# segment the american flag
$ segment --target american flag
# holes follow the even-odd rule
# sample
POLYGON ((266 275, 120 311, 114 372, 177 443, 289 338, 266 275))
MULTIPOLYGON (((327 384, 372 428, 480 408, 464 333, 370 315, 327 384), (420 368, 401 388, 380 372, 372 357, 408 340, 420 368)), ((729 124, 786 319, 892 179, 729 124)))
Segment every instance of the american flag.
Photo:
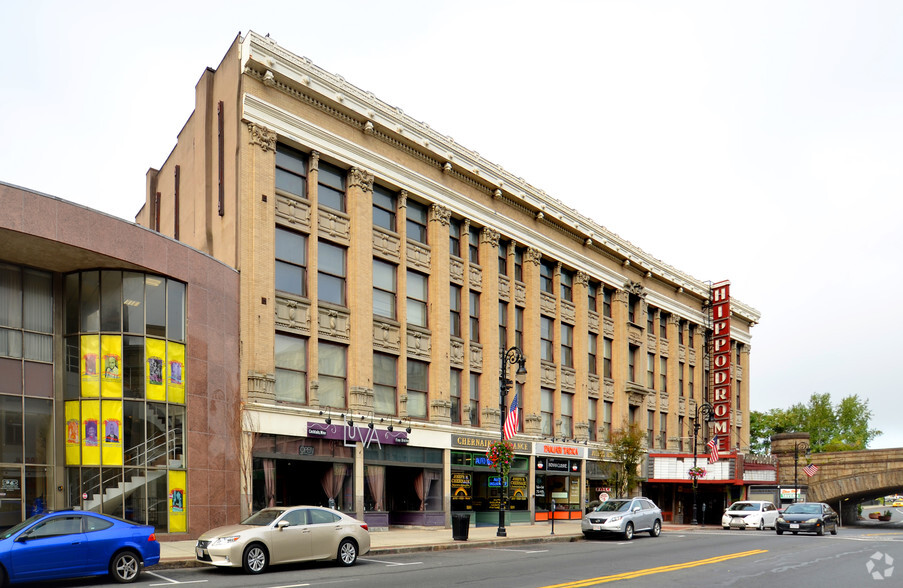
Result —
POLYGON ((716 434, 707 444, 710 449, 709 463, 714 463, 718 462, 720 458, 718 450, 718 439, 716 434))
POLYGON ((518 405, 517 394, 516 392, 504 425, 504 439, 507 440, 511 438, 516 434, 518 427, 518 405))
POLYGON ((804 472, 807 476, 812 477, 818 470, 819 469, 817 465, 813 464, 807 464, 803 469, 804 472))

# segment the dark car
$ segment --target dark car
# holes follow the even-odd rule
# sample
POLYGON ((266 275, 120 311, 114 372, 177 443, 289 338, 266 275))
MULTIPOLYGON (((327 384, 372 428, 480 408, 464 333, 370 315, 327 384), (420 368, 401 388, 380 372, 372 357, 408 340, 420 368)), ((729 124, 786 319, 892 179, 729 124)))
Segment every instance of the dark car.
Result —
POLYGON ((802 502, 793 504, 784 509, 775 524, 776 533, 780 535, 787 531, 795 535, 800 532, 809 532, 823 535, 826 529, 830 530, 831 534, 836 535, 839 517, 837 513, 826 503, 802 502))
POLYGON ((103 575, 108 574, 118 583, 135 582, 143 568, 158 564, 160 556, 160 545, 157 541, 153 527, 91 512, 66 510, 38 514, 0 533, 0 586, 10 583, 43 581, 53 579, 103 575))

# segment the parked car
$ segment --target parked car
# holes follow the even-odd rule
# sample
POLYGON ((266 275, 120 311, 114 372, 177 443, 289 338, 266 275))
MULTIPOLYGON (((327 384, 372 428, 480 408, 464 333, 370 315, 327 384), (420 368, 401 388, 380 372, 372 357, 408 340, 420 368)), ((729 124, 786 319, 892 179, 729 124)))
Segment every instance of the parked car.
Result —
POLYGON ((892 507, 903 507, 903 500, 896 500, 892 503, 892 507))
POLYGON ((32 582, 108 574, 116 581, 122 583, 134 582, 139 576, 142 569, 158 564, 160 556, 160 545, 157 541, 153 527, 87 511, 64 510, 37 514, 0 533, 0 587, 7 583, 32 582))
POLYGON ((802 502, 792 504, 785 508, 777 519, 775 529, 778 536, 787 530, 795 535, 800 532, 813 532, 819 535, 824 535, 825 530, 829 529, 831 533, 836 536, 839 516, 827 503, 802 502))
POLYGON ((744 529, 752 527, 762 530, 766 527, 774 528, 779 514, 778 510, 772 502, 764 501, 739 501, 732 504, 727 508, 722 517, 722 527, 726 529, 737 528, 744 529))
POLYGON ((370 546, 370 537, 367 524, 359 520, 333 509, 310 506, 268 508, 258 511, 237 525, 219 527, 201 534, 196 545, 196 560, 206 564, 225 567, 242 567, 246 573, 257 574, 263 572, 269 565, 314 560, 337 560, 340 565, 347 566, 354 564, 358 556, 368 553, 370 546))
POLYGON ((648 532, 653 537, 657 537, 661 534, 662 514, 660 508, 647 498, 641 497, 610 499, 602 503, 583 517, 581 525, 582 532, 586 538, 607 534, 620 534, 627 540, 631 540, 636 532, 648 532))

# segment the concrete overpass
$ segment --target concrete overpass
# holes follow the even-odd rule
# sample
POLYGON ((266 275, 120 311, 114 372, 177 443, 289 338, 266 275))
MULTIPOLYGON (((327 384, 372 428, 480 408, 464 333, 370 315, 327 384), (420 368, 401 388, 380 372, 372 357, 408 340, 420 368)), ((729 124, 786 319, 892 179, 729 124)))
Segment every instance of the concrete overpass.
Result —
POLYGON ((842 509, 843 520, 855 520, 857 503, 903 491, 903 448, 814 453, 807 459, 801 445, 809 443, 809 433, 783 433, 772 436, 771 451, 778 461, 778 482, 785 487, 794 485, 794 466, 795 448, 799 447, 797 467, 797 478, 800 488, 804 488, 806 500, 829 503, 836 509, 842 509), (811 478, 802 471, 809 460, 819 467, 818 472, 811 478))

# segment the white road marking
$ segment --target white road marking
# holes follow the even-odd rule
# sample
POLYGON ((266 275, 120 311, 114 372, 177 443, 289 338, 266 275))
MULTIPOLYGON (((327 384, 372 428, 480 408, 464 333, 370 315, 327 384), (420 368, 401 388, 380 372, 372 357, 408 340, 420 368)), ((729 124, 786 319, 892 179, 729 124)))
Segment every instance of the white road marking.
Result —
POLYGON ((205 579, 203 580, 180 581, 169 578, 155 572, 145 570, 144 573, 166 581, 168 583, 161 583, 151 584, 148 586, 166 586, 178 584, 182 584, 205 583, 209 581, 205 579))
POLYGON ((358 558, 362 561, 372 562, 394 567, 398 566, 421 565, 424 563, 422 562, 393 562, 363 558, 358 558))
POLYGON ((529 554, 540 553, 545 553, 549 550, 521 550, 515 549, 493 548, 480 548, 484 550, 499 551, 512 552, 529 554))

